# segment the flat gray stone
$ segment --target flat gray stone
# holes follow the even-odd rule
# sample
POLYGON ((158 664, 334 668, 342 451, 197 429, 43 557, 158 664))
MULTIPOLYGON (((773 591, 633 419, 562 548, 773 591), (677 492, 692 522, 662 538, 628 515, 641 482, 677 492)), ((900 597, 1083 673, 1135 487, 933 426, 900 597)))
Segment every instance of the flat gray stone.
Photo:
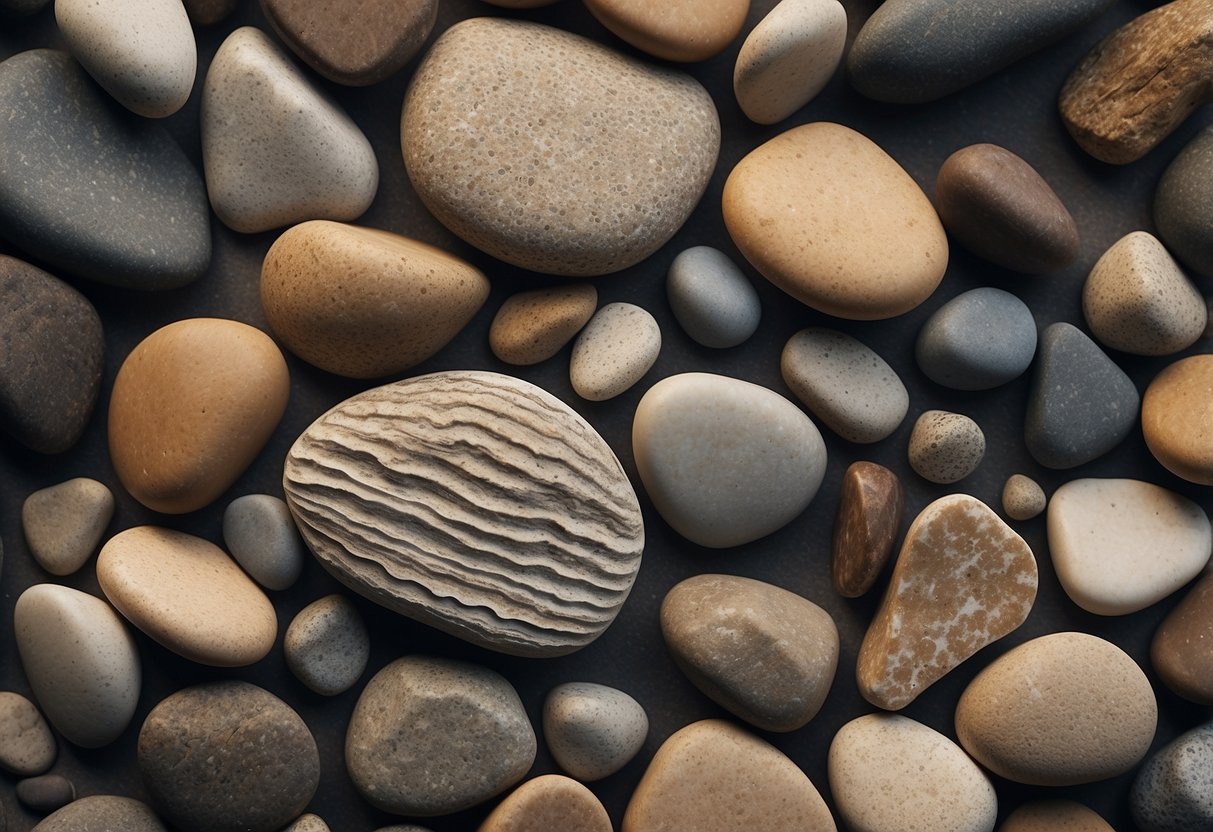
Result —
POLYGON ((33 832, 167 832, 166 828, 147 805, 137 800, 121 796, 104 795, 82 797, 45 818, 34 828, 33 832))
POLYGON ((1160 179, 1154 196, 1153 213, 1159 236, 1173 254, 1190 269, 1205 276, 1213 276, 1213 127, 1208 127, 1196 135, 1173 160, 1160 179))
POLYGON ((21 776, 33 776, 45 772, 56 761, 57 745, 48 725, 34 704, 19 693, 5 691, 0 693, 0 769, 21 776))
POLYGON ((723 252, 708 246, 696 246, 680 253, 670 265, 666 286, 668 299, 675 317, 690 337, 698 343, 711 348, 727 348, 739 345, 748 339, 758 327, 761 317, 761 304, 756 290, 735 263, 723 252))
POLYGON ((254 580, 267 589, 284 590, 293 585, 300 575, 307 556, 307 551, 285 502, 279 498, 264 494, 250 494, 235 499, 225 509, 223 517, 223 537, 229 553, 254 580))
POLYGON ((22 506, 22 527, 31 553, 40 566, 53 575, 62 576, 73 574, 85 564, 99 545, 114 512, 114 498, 108 486, 87 477, 74 479, 37 491, 28 496, 22 506))
POLYGON ((369 657, 370 641, 365 624, 356 607, 344 596, 333 594, 311 603, 297 614, 287 629, 283 643, 283 651, 288 668, 307 688, 322 695, 333 696, 351 688, 363 674, 369 657))
POLYGON ((1027 370, 1036 352, 1037 330, 1031 311, 1018 297, 999 289, 984 287, 964 292, 942 306, 929 318, 920 331, 916 344, 916 359, 923 372, 936 383, 957 390, 976 391, 994 388, 1013 380, 1027 370))
POLYGON ((1213 768, 1213 723, 1207 723, 1183 734, 1154 754, 1140 769, 1131 789, 1129 802, 1132 815, 1143 832, 1206 832, 1213 827, 1213 779, 1209 776, 1213 768))
POLYGON ((546 744, 558 765, 572 777, 583 782, 599 780, 617 772, 633 759, 643 745, 648 732, 649 723, 647 715, 640 703, 623 691, 600 684, 585 682, 572 682, 559 685, 551 690, 545 699, 543 711, 543 733, 546 744))

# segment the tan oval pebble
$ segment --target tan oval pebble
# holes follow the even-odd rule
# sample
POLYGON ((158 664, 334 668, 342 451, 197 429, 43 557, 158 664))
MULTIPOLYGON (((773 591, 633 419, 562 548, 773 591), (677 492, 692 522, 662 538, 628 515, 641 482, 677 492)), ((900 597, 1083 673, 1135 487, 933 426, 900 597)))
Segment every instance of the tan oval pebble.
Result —
POLYGON ((1213 705, 1213 574, 1206 574, 1192 588, 1159 626, 1152 641, 1150 654, 1152 663, 1160 679, 1173 691, 1186 699, 1207 705, 1213 705))
POLYGON ((516 365, 530 365, 544 361, 558 353, 589 321, 597 308, 598 296, 593 284, 580 283, 571 285, 518 293, 507 298, 498 311, 489 329, 489 345, 495 356, 506 363, 516 365))
POLYGON ((723 191, 723 211, 727 229, 744 256, 771 282, 808 306, 842 318, 869 320, 893 317, 913 309, 933 293, 943 276, 948 260, 947 236, 927 196, 899 164, 868 138, 843 125, 821 122, 794 127, 753 150, 731 171, 723 191))
POLYGON ((278 632, 275 610, 266 596, 222 549, 203 539, 177 531, 151 526, 141 526, 119 533, 106 543, 97 559, 97 580, 109 600, 129 621, 167 649, 199 663, 221 667, 239 667, 257 662, 271 650, 278 632))
POLYGON ((1001 496, 1001 500, 1004 512, 1011 519, 1021 521, 1032 519, 1042 513, 1047 505, 1047 497, 1041 486, 1034 479, 1022 474, 1013 474, 1005 482, 1001 496))
POLYGON ((700 832, 731 832, 742 829, 770 832, 836 832, 834 819, 816 787, 794 762, 770 744, 743 729, 721 720, 702 720, 685 727, 668 738, 658 750, 632 796, 623 819, 621 832, 661 832, 678 828, 700 832))
POLYGON ((605 27, 630 44, 654 56, 672 61, 691 62, 705 60, 723 51, 740 33, 750 7, 750 0, 667 0, 657 3, 647 0, 585 0, 586 7, 605 27))
POLYGON ((461 331, 488 298, 489 281, 472 265, 431 245, 388 232, 317 219, 297 225, 281 235, 266 254, 261 273, 261 302, 271 329, 290 351, 319 368, 347 377, 371 378, 403 372, 435 354, 461 331))
POLYGON ((1045 786, 1069 786, 1107 779, 1131 770, 1147 752, 1154 736, 1157 720, 1157 704, 1148 679, 1130 656, 1114 644, 1094 636, 1074 631, 1037 637, 1008 652, 984 669, 966 688, 957 705, 955 717, 957 737, 967 752, 990 771, 1015 782, 1045 786))
POLYGON ((616 397, 636 384, 655 363, 661 348, 662 339, 659 326, 651 314, 642 308, 628 303, 611 303, 599 309, 584 328, 574 344, 570 361, 570 381, 578 395, 591 401, 603 401, 616 397))
POLYGON ((1142 400, 1141 412, 1142 428, 1146 443, 1154 457, 1169 471, 1189 481, 1205 485, 1213 485, 1213 396, 1208 395, 1213 386, 1213 355, 1195 355, 1178 361, 1165 368, 1151 382, 1142 400))
POLYGON ((119 478, 131 495, 154 511, 177 514, 194 511, 214 501, 244 472, 265 445, 285 411, 290 388, 289 371, 280 350, 266 334, 246 324, 225 319, 198 318, 179 321, 155 331, 136 346, 119 369, 110 400, 108 430, 111 461, 119 478))
POLYGON ((992 783, 963 750, 941 733, 906 717, 890 714, 871 714, 849 721, 834 736, 827 755, 830 788, 842 820, 851 832, 990 832, 994 829, 998 804, 992 783))
POLYGON ((57 752, 55 739, 42 715, 34 704, 19 693, 4 690, 0 695, 0 769, 19 776, 31 776, 43 773, 54 763, 57 752))
POLYGON ((1069 800, 1040 800, 1021 805, 1008 815, 997 832, 1116 832, 1113 828, 1097 813, 1082 804, 1069 800))
POLYGON ((984 434, 978 424, 963 414, 937 410, 923 412, 916 421, 909 440, 908 455, 910 466, 923 478, 938 484, 950 484, 965 478, 975 471, 984 457, 986 444, 984 434))
POLYGON ((563 769, 576 779, 587 782, 604 778, 621 769, 639 752, 647 736, 649 724, 646 712, 634 698, 621 690, 590 682, 568 682, 553 688, 545 699, 543 711, 543 734, 552 756, 563 769))
POLYGON ((835 590, 845 597, 859 597, 870 589, 887 562, 897 540, 904 508, 904 494, 899 478, 890 470, 873 462, 859 461, 850 465, 844 475, 832 536, 832 579, 835 590))
POLYGON ((561 775, 550 774, 537 777, 522 784, 503 800, 479 827, 479 832, 600 832, 612 832, 613 828, 605 807, 589 789, 572 779, 561 775))
POLYGON ((114 498, 107 486, 88 477, 73 479, 32 493, 22 504, 22 526, 30 552, 41 567, 51 574, 61 576, 72 574, 83 566, 96 549, 113 515, 114 498))

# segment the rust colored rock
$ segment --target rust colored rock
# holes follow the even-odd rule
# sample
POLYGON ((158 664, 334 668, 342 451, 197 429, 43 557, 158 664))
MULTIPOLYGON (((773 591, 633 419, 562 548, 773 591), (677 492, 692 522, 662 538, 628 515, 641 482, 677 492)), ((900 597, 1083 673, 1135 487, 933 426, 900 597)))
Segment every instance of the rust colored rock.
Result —
POLYGON ((1162 622, 1155 634, 1151 647, 1151 662, 1162 681, 1173 691, 1186 699, 1206 705, 1213 705, 1213 574, 1206 574, 1162 622))
POLYGON ((1143 434, 1148 447, 1158 461, 1171 472, 1189 481, 1205 485, 1213 485, 1213 399, 1208 392, 1213 386, 1213 355, 1194 355, 1171 364, 1156 376, 1147 389, 1142 401, 1141 417, 1143 434))
POLYGON ((844 597, 859 597, 868 591, 886 564, 894 546, 904 510, 904 497, 900 481, 894 472, 876 463, 859 461, 852 464, 844 475, 838 511, 835 521, 832 542, 832 579, 835 590, 844 597))

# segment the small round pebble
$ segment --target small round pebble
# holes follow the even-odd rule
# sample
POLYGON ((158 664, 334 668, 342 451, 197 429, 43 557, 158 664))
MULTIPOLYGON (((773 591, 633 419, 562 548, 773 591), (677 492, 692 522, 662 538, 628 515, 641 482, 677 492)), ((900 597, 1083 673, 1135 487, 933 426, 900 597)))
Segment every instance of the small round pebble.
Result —
POLYGON ((574 344, 570 363, 570 379, 575 392, 583 398, 592 401, 604 401, 619 395, 635 385, 655 363, 660 351, 662 339, 658 322, 645 310, 630 303, 611 303, 598 310, 580 334, 574 344))
POLYGON ((63 776, 56 774, 47 774, 21 780, 16 785, 15 791, 18 801, 30 810, 38 814, 45 815, 60 809, 75 800, 76 792, 74 784, 63 776))
POLYGON ((543 733, 550 752, 558 765, 574 778, 586 782, 602 779, 620 770, 635 756, 643 745, 648 732, 649 722, 643 707, 632 697, 623 691, 599 684, 586 682, 569 682, 553 688, 546 698, 543 710, 543 733))
POLYGON ((331 832, 330 828, 324 820, 315 814, 308 813, 301 816, 295 821, 281 832, 331 832))
POLYGON ((761 304, 755 288, 733 261, 723 252, 708 246, 697 246, 681 252, 674 260, 669 268, 666 287, 669 302, 675 317, 690 337, 703 346, 714 348, 729 348, 743 343, 756 331, 761 318, 761 304))
POLYGON ((5 691, 0 693, 0 769, 21 776, 33 776, 45 772, 54 762, 57 751, 56 743, 48 725, 34 704, 20 693, 5 691))
MULTIPOLYGON (((47 817, 34 827, 33 832, 167 832, 166 828, 148 806, 140 801, 126 797, 111 795, 85 796, 70 803, 47 817)), ((0 832, 3 832, 4 823, 0 821, 0 832)))
POLYGON ((1007 479, 1002 492, 1002 505, 1005 513, 1010 519, 1022 521, 1032 519, 1044 511, 1047 505, 1047 497, 1041 486, 1034 480, 1024 474, 1013 474, 1007 479))
POLYGON ((923 478, 938 484, 950 484, 965 478, 975 471, 985 454, 985 437, 980 427, 970 418, 962 414, 936 410, 923 412, 916 422, 909 440, 908 456, 911 467, 923 478))
POLYGON ((301 573, 307 552, 285 502, 271 495, 251 494, 234 499, 226 508, 223 517, 223 537, 230 554, 250 576, 265 588, 273 590, 284 590, 293 585, 301 573))
POLYGON ((1213 723, 1207 723, 1181 735, 1151 757, 1139 771, 1131 789, 1130 806, 1133 817, 1143 832, 1206 832, 1213 827, 1213 746, 1213 723))
POLYGON ((1009 814, 997 832, 1116 832, 1113 828, 1097 813, 1082 804, 1069 800, 1040 800, 1022 805, 1009 814))
POLYGON ((521 366, 536 364, 554 356, 585 326, 597 309, 598 297, 596 288, 587 282, 570 285, 518 293, 507 298, 495 316, 489 330, 489 345, 495 356, 506 363, 521 366))
POLYGON ((96 549, 113 515, 114 501, 112 493, 104 484, 90 478, 76 478, 35 492, 28 496, 22 506, 22 527, 31 553, 40 566, 52 575, 63 576, 72 574, 81 568, 96 549))
POLYGON ((288 669, 305 685, 314 692, 328 696, 340 694, 354 685, 364 672, 369 657, 370 641, 366 627, 356 607, 344 595, 332 594, 309 604, 291 622, 284 637, 283 648, 288 669))
POLYGON ((577 781, 561 775, 549 774, 540 776, 525 782, 504 799, 485 820, 479 828, 479 832, 587 832, 613 832, 612 822, 605 808, 593 792, 577 781))
POLYGON ((916 344, 916 361, 926 375, 938 384, 957 390, 976 391, 994 388, 1013 380, 1027 370, 1036 352, 1037 332, 1035 321, 1029 308, 1017 297, 1000 289, 984 287, 963 293, 939 308, 926 322, 920 332, 916 344))

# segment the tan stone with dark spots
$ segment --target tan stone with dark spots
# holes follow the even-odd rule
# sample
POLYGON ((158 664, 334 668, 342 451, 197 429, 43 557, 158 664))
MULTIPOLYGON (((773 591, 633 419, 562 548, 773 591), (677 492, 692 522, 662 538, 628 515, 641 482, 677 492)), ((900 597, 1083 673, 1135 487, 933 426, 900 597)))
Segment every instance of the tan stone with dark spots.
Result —
POLYGON ((1213 574, 1207 574, 1192 587, 1182 600, 1163 621, 1156 632, 1151 647, 1151 661, 1161 680, 1173 691, 1186 699, 1206 705, 1213 705, 1213 574))
POLYGON ((832 579, 835 590, 844 597, 858 598, 869 590, 886 564, 895 544, 904 508, 904 497, 900 481, 894 472, 876 463, 859 461, 852 464, 844 474, 838 510, 834 525, 832 543, 832 579))

